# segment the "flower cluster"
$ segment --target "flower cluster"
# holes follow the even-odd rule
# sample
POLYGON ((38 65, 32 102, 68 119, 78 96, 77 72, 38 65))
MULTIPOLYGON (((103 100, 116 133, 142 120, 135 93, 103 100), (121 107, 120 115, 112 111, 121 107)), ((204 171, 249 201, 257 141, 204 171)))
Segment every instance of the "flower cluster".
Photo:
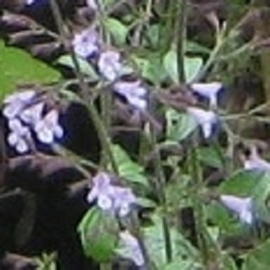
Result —
POLYGON ((18 153, 27 153, 30 149, 30 143, 32 140, 32 135, 34 134, 39 142, 49 145, 53 143, 56 138, 59 139, 63 137, 64 133, 63 129, 59 123, 59 114, 57 110, 53 109, 45 113, 45 103, 40 98, 35 91, 29 90, 9 95, 4 101, 3 114, 7 120, 10 132, 7 139, 10 146, 14 147, 18 153))
POLYGON ((105 48, 107 47, 102 44, 102 40, 97 30, 93 27, 90 27, 78 33, 76 33, 73 38, 72 43, 75 53, 82 58, 94 63, 101 77, 106 81, 112 84, 111 89, 116 93, 124 98, 133 108, 141 110, 145 110, 147 106, 147 91, 140 80, 136 80, 135 82, 127 82, 121 79, 123 75, 128 75, 133 73, 133 69, 129 66, 125 65, 120 53, 116 50, 105 48))
POLYGON ((112 184, 112 181, 109 175, 103 172, 96 175, 93 179, 93 184, 90 192, 87 197, 87 201, 90 203, 96 201, 98 207, 105 211, 107 211, 118 216, 123 217, 129 214, 131 210, 133 205, 137 204, 137 200, 131 189, 118 186, 112 184))

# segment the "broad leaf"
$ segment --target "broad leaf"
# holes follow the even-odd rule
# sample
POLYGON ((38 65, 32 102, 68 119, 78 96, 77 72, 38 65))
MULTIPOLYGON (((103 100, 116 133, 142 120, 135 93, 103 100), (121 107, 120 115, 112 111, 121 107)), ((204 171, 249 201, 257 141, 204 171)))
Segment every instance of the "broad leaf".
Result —
POLYGON ((49 83, 58 81, 61 75, 57 71, 38 60, 34 58, 29 54, 20 49, 10 47, 6 47, 2 41, 0 41, 0 68, 1 72, 0 75, 1 89, 0 94, 0 101, 4 95, 14 91, 17 85, 26 83, 41 84, 49 83))
MULTIPOLYGON (((154 225, 150 226, 143 229, 144 237, 145 244, 149 255, 151 260, 159 270, 167 269, 166 267, 167 265, 165 251, 165 243, 164 238, 162 221, 160 217, 156 216, 155 215, 154 219, 154 225)), ((173 256, 173 262, 177 261, 179 265, 183 264, 183 267, 186 262, 193 262, 193 266, 197 264, 198 255, 196 250, 176 229, 172 228, 170 230, 170 235, 172 244, 173 256)), ((182 269, 181 267, 177 269, 182 269)), ((191 269, 196 269, 195 267, 191 269)))
POLYGON ((106 213, 98 208, 94 207, 87 212, 81 221, 78 227, 78 231, 80 234, 81 241, 85 255, 93 258, 97 261, 102 262, 107 262, 111 260, 114 255, 114 250, 117 244, 118 240, 119 229, 118 224, 116 219, 108 213, 106 213))
MULTIPOLYGON (((92 66, 89 62, 79 57, 77 57, 77 60, 79 65, 80 71, 89 77, 89 80, 95 81, 99 79, 99 78, 96 72, 92 66)), ((57 64, 63 65, 75 70, 75 66, 72 57, 69 55, 63 55, 65 56, 61 56, 57 61, 57 64)))
POLYGON ((166 127, 167 135, 167 139, 170 140, 174 141, 179 142, 183 140, 189 136, 196 128, 197 124, 193 117, 188 114, 184 113, 180 113, 173 109, 168 109, 166 112, 166 122, 167 126, 166 127))
MULTIPOLYGON (((168 75, 175 84, 179 83, 178 72, 177 53, 175 50, 171 50, 164 56, 163 63, 164 67, 168 75)), ((185 56, 184 59, 184 65, 186 81, 188 83, 192 82, 192 81, 196 76, 201 68, 203 63, 202 59, 198 57, 189 57, 185 56)))
POLYGON ((248 253, 248 254, 241 269, 242 270, 267 270, 269 269, 270 261, 269 251, 270 249, 270 240, 268 239, 267 241, 260 245, 256 248, 248 253))
POLYGON ((128 27, 125 25, 120 21, 114 18, 106 18, 104 21, 104 23, 105 27, 112 36, 114 41, 116 45, 121 45, 125 44, 127 35, 128 33, 128 27))
POLYGON ((114 158, 118 167, 119 173, 120 176, 128 181, 132 182, 133 183, 137 183, 141 184, 145 186, 148 186, 148 181, 146 177, 144 175, 144 170, 142 166, 135 162, 131 160, 131 159, 125 151, 118 145, 113 145, 112 148, 114 158))

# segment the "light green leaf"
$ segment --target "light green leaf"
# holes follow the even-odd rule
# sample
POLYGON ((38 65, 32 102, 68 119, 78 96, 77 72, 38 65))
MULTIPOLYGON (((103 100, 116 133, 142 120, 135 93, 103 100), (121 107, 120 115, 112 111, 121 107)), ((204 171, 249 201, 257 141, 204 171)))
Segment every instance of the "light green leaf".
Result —
POLYGON ((59 72, 38 60, 34 58, 29 54, 20 49, 5 46, 3 41, 0 40, 0 71, 1 69, 0 76, 1 87, 0 94, 0 100, 7 94, 15 90, 15 89, 18 84, 33 83, 42 84, 54 82, 59 80, 60 76, 59 72))
POLYGON ((265 222, 270 223, 270 174, 268 173, 264 173, 262 177, 259 180, 256 186, 253 191, 254 211, 256 215, 260 220, 264 220, 265 222))
POLYGON ((183 140, 189 136, 196 128, 197 124, 193 117, 186 113, 180 113, 173 109, 168 109, 166 112, 166 120, 167 128, 166 126, 167 134, 167 139, 170 140, 178 142, 183 140))
MULTIPOLYGON (((165 243, 164 238, 162 221, 160 217, 154 215, 153 221, 155 223, 151 226, 143 229, 144 239, 147 250, 151 260, 155 265, 158 269, 162 270, 166 269, 167 261, 166 263, 165 248, 165 243)), ((193 266, 197 264, 198 258, 198 254, 195 248, 175 229, 171 227, 170 231, 170 235, 172 243, 173 257, 173 261, 176 260, 180 263, 184 265, 186 261, 193 261, 193 266)), ((197 269, 196 267, 191 269, 197 269)), ((182 269, 181 267, 177 269, 182 269)))
POLYGON ((112 36, 114 41, 116 45, 122 45, 126 43, 126 39, 128 32, 128 27, 125 25, 120 21, 114 18, 107 17, 104 21, 104 23, 105 27, 112 36))
POLYGON ((198 159, 205 165, 209 166, 213 168, 222 169, 222 168, 224 165, 220 151, 214 147, 210 146, 211 147, 203 147, 199 148, 197 152, 198 154, 198 159))
POLYGON ((270 260, 269 252, 270 248, 270 240, 268 239, 267 241, 260 245, 256 248, 248 253, 248 254, 241 269, 242 270, 269 270, 270 260))
MULTIPOLYGON (((178 71, 177 54, 175 50, 171 50, 164 56, 163 63, 164 67, 168 75, 174 83, 179 84, 178 71)), ((189 57, 185 56, 184 59, 184 63, 186 82, 188 83, 192 82, 192 81, 196 76, 201 68, 203 64, 203 62, 201 58, 197 57, 189 57)))
POLYGON ((78 231, 80 235, 81 241, 85 255, 93 258, 99 262, 107 262, 111 260, 114 255, 114 250, 117 245, 118 241, 119 228, 116 218, 105 212, 96 207, 92 207, 85 215, 78 226, 78 231))
POLYGON ((113 145, 112 148, 113 155, 119 171, 119 175, 123 178, 132 183, 138 183, 148 187, 148 181, 144 174, 144 170, 142 166, 141 166, 137 163, 131 160, 131 159, 127 153, 118 145, 113 145))
MULTIPOLYGON (((77 57, 77 59, 80 69, 81 72, 88 76, 90 80, 95 81, 99 79, 99 78, 96 72, 89 62, 79 57, 77 57)), ((58 64, 66 66, 74 70, 75 68, 72 58, 70 55, 65 55, 63 56, 62 56, 55 62, 58 63, 58 64)))

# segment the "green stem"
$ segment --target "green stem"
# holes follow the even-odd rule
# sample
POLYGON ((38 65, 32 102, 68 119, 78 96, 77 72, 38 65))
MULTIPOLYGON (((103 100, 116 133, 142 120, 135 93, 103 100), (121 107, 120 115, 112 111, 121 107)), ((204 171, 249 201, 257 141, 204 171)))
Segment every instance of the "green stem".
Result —
POLYGON ((175 21, 176 21, 175 34, 176 38, 177 54, 177 59, 178 73, 179 83, 185 83, 186 80, 185 75, 184 56, 185 58, 185 46, 186 30, 187 10, 187 0, 178 0, 177 3, 177 11, 175 21))
MULTIPOLYGON (((92 99, 89 100, 89 95, 88 86, 85 81, 80 69, 80 64, 79 66, 78 60, 73 50, 71 49, 71 56, 75 69, 75 74, 78 79, 81 90, 81 94, 82 98, 87 106, 94 125, 98 133, 101 142, 102 148, 110 161, 112 166, 113 171, 116 173, 118 172, 118 168, 112 153, 111 148, 111 143, 109 135, 107 133, 106 129, 102 123, 99 114, 96 109, 95 105, 92 99)), ((56 0, 50 0, 51 7, 60 36, 62 42, 66 48, 71 48, 68 38, 66 38, 65 24, 58 6, 56 0)))
MULTIPOLYGON (((163 231, 165 245, 166 259, 168 263, 172 261, 173 252, 172 247, 172 243, 170 233, 168 218, 168 212, 166 202, 166 196, 165 192, 166 186, 166 181, 162 166, 161 158, 160 155, 160 151, 158 150, 155 155, 156 155, 154 160, 155 164, 154 163, 156 177, 158 181, 157 185, 158 187, 157 189, 159 201, 162 206, 164 210, 162 219, 163 231)), ((153 150, 157 144, 156 135, 154 130, 152 130, 152 142, 153 150)))
POLYGON ((206 267, 208 264, 209 254, 207 244, 205 238, 205 231, 204 218, 203 207, 202 203, 200 199, 200 195, 199 193, 203 186, 203 182, 202 175, 199 164, 198 165, 197 152, 197 147, 196 136, 191 139, 193 139, 192 146, 188 155, 190 159, 189 162, 189 172, 194 182, 192 186, 191 194, 191 198, 193 203, 195 220, 195 224, 196 228, 198 244, 200 250, 202 254, 202 259, 206 267))

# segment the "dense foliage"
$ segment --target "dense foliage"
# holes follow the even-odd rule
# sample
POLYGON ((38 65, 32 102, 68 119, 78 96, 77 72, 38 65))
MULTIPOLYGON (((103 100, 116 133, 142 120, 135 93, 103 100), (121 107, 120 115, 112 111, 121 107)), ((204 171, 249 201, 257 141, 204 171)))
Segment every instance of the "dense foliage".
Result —
POLYGON ((268 139, 269 125, 270 79, 269 26, 270 10, 267 1, 215 0, 71 0, 26 0, 8 1, 0 0, 0 80, 1 84, 0 147, 0 240, 1 269, 97 269, 182 270, 194 269, 268 270, 268 263, 270 210, 269 206, 270 180, 269 143, 268 139))

